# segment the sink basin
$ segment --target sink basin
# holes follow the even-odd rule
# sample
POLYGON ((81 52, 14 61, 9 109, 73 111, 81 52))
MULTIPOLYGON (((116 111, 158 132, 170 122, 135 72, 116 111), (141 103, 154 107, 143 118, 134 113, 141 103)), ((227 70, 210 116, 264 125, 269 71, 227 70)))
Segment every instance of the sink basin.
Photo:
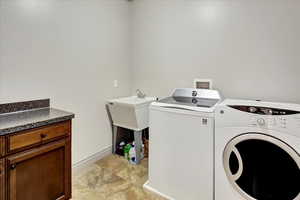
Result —
POLYGON ((108 101, 109 105, 109 109, 112 117, 113 125, 116 126, 138 131, 142 130, 148 127, 149 116, 149 106, 151 102, 155 101, 156 98, 153 97, 139 98, 136 96, 130 96, 132 97, 127 97, 116 99, 115 99, 108 101))

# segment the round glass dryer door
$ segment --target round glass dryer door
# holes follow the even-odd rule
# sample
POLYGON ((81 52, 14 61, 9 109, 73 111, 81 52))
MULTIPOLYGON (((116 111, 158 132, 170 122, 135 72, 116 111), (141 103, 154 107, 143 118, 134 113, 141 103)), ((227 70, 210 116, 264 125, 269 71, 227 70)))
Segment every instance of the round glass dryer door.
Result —
POLYGON ((246 200, 300 200, 300 155, 292 148, 287 144, 273 137, 257 133, 248 133, 235 138, 228 143, 224 151, 223 162, 227 176, 231 184, 242 196, 246 200))

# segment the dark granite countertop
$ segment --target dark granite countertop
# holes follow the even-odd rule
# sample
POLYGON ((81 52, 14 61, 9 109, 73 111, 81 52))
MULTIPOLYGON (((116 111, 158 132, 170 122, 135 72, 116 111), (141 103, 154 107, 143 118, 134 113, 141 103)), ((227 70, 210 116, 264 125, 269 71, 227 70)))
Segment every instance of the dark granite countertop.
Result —
POLYGON ((40 107, 36 109, 30 109, 21 111, 13 112, 8 112, 0 114, 0 135, 4 135, 14 133, 16 132, 25 130, 39 127, 55 123, 60 122, 74 118, 74 114, 69 112, 64 111, 48 107, 40 107))

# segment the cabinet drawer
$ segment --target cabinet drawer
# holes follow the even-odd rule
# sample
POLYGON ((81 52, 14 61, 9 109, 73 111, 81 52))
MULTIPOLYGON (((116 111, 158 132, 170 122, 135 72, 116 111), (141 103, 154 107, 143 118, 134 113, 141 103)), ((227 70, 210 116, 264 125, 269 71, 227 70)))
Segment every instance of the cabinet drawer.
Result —
POLYGON ((40 128, 35 129, 28 131, 21 132, 15 135, 8 136, 8 152, 14 151, 20 149, 34 145, 39 144, 45 141, 45 142, 69 135, 71 132, 71 124, 70 120, 65 122, 59 123, 40 128))

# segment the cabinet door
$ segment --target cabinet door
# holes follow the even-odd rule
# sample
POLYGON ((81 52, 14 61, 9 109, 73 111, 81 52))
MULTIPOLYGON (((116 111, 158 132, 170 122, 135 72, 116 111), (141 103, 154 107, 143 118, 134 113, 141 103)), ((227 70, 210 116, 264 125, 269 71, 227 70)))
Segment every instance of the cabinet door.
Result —
POLYGON ((71 176, 70 143, 70 138, 63 140, 40 147, 35 149, 11 156, 7 157, 8 193, 8 200, 56 200, 69 199, 71 195, 71 181, 70 183, 71 176))
POLYGON ((4 159, 1 159, 0 162, 0 200, 5 200, 5 170, 4 159))

